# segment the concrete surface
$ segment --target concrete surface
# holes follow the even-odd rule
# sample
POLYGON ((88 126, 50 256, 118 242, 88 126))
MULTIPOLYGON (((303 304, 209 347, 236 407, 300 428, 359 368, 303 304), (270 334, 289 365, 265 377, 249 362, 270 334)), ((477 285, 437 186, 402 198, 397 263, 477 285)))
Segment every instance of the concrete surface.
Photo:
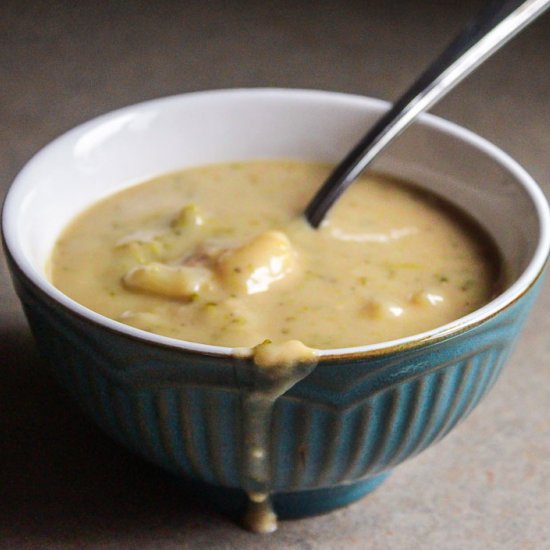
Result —
MULTIPOLYGON (((378 492, 350 507, 327 516, 283 523, 276 534, 264 537, 252 535, 183 492, 169 476, 119 448, 82 417, 44 370, 10 283, 3 259, 0 263, 0 548, 5 549, 278 548, 321 549, 550 549, 550 412, 550 279, 546 285, 515 352, 496 387, 475 412, 444 441, 400 467, 378 492)), ((315 88, 358 93, 392 100, 479 7, 480 1, 445 1, 249 2, 147 1, 77 2, 4 0, 0 5, 0 181, 2 197, 18 170, 33 153, 60 133, 96 115, 133 102, 191 90, 246 86, 273 86, 315 88)), ((549 13, 488 62, 433 111, 487 137, 520 160, 550 196, 550 17, 549 13)))

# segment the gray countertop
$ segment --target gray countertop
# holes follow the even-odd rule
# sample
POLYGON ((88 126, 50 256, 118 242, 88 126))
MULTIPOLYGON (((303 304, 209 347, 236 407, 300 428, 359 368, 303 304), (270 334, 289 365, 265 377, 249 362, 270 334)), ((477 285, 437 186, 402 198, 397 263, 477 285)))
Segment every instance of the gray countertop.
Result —
MULTIPOLYGON (((0 274, 0 549, 122 548, 228 548, 517 549, 550 549, 550 279, 545 285, 524 332, 497 385, 474 413, 442 442, 398 468, 380 490, 346 509, 318 518, 283 522, 278 533, 263 537, 250 534, 187 494, 166 474, 118 447, 86 420, 45 371, 16 298, 2 256, 0 274)), ((146 1, 80 2, 4 0, 0 5, 0 192, 2 196, 25 161, 52 138, 89 118, 124 105, 164 95, 203 89, 251 86, 315 88, 363 94, 392 100, 479 7, 480 1, 442 2, 385 1, 255 2, 146 1)), ((544 16, 493 58, 433 110, 493 141, 522 163, 550 197, 550 15, 544 16)))

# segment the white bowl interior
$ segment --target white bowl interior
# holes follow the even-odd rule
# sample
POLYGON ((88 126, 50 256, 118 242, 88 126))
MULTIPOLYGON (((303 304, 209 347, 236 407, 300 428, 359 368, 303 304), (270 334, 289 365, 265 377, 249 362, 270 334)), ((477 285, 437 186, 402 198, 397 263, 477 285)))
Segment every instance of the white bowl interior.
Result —
MULTIPOLYGON (((10 252, 27 274, 49 293, 57 293, 45 278, 45 265, 59 233, 74 216, 101 197, 158 174, 205 163, 264 158, 289 158, 337 162, 387 107, 385 103, 367 98, 322 92, 290 90, 233 90, 191 94, 156 100, 133 106, 99 117, 63 135, 38 153, 19 174, 7 198, 4 211, 4 234, 10 252)), ((523 287, 529 284, 526 270, 540 271, 549 247, 547 204, 538 187, 518 165, 498 149, 470 132, 432 116, 424 116, 379 157, 373 168, 410 180, 449 198, 479 221, 495 239, 509 268, 516 278, 523 274, 523 287)))

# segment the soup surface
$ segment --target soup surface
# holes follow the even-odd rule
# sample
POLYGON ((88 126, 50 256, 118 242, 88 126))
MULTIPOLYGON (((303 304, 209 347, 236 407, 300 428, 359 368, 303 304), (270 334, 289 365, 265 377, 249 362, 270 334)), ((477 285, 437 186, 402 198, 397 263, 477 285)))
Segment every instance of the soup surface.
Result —
POLYGON ((66 229, 57 243, 49 265, 52 282, 67 295, 94 311, 137 328, 184 340, 233 347, 252 347, 268 339, 276 343, 294 339, 318 349, 349 347, 390 340, 431 329, 463 316, 487 302, 494 293, 498 269, 497 255, 487 236, 471 220, 444 201, 401 181, 373 174, 361 178, 342 196, 318 231, 309 227, 301 215, 307 202, 331 170, 328 165, 290 161, 259 161, 204 166, 168 174, 112 195, 86 210, 66 229))

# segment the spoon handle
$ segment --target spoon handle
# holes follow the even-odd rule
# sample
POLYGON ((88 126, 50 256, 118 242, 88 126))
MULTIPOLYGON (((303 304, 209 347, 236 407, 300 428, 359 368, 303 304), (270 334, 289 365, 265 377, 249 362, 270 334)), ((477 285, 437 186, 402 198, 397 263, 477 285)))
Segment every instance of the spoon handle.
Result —
POLYGON ((550 6, 550 0, 491 0, 479 13, 414 83, 375 124, 338 165, 320 188, 305 210, 305 216, 312 227, 318 227, 326 214, 336 200, 365 169, 379 152, 410 125, 420 113, 427 110, 452 89, 478 66, 550 6))

